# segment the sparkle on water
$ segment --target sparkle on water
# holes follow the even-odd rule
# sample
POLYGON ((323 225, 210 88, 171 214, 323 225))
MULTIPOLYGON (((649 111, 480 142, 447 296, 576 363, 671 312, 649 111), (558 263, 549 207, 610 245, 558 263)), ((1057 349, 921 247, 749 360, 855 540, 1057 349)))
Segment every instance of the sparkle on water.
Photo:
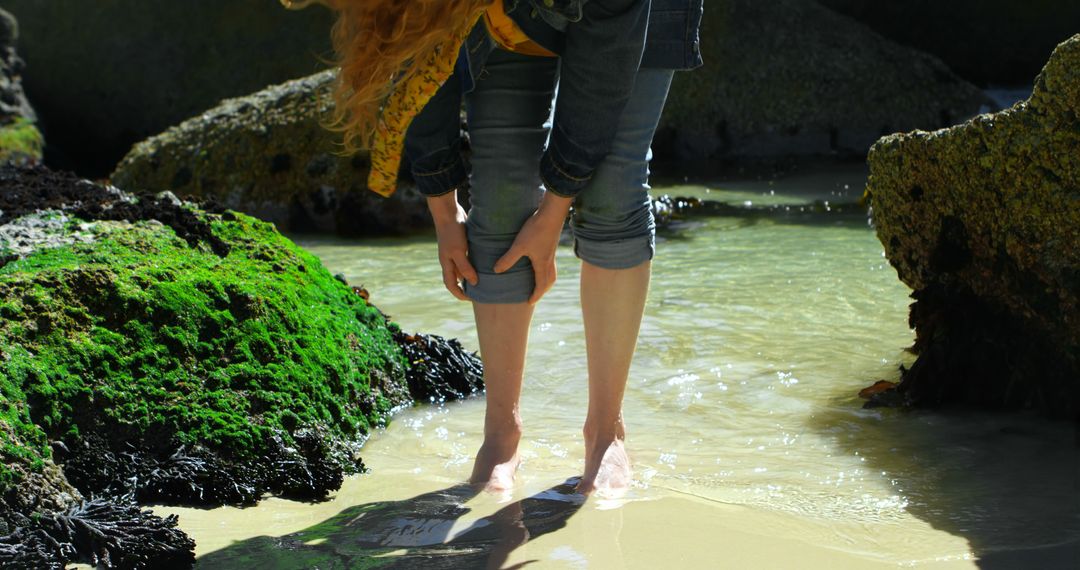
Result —
MULTIPOLYGON (((913 336, 906 323, 909 290, 897 278, 864 215, 793 215, 777 211, 759 216, 700 220, 659 236, 649 301, 625 398, 628 444, 635 471, 634 486, 624 500, 575 502, 557 485, 583 469, 581 429, 586 403, 585 350, 577 293, 579 263, 568 246, 558 249, 559 281, 535 310, 522 406, 525 428, 518 490, 505 497, 458 495, 452 486, 466 478, 481 437, 484 399, 406 410, 365 445, 364 459, 371 473, 349 480, 333 502, 308 506, 271 499, 252 509, 158 509, 181 514, 180 522, 198 541, 204 567, 225 567, 251 557, 251 537, 293 535, 310 549, 335 540, 334 553, 346 556, 342 541, 383 548, 367 562, 441 560, 431 548, 483 530, 502 541, 485 551, 488 563, 537 561, 541 567, 571 568, 732 567, 976 567, 982 560, 1018 561, 1051 545, 1074 549, 1080 530, 1078 451, 1071 426, 1019 416, 862 409, 856 392, 880 379, 896 380, 913 336), (347 508, 378 509, 350 538, 313 531, 347 508), (434 495, 443 507, 438 517, 425 516, 434 495), (563 509, 540 509, 545 497, 569 506, 563 509), (374 543, 356 536, 382 532, 374 543), (428 548, 409 560, 409 547, 428 548)), ((373 302, 408 329, 461 338, 466 346, 477 347, 470 305, 456 301, 442 288, 433 237, 353 241, 294 235, 330 268, 371 291, 373 302)), ((756 207, 814 202, 855 203, 862 191, 862 168, 846 168, 769 181, 712 186, 668 185, 656 190, 756 207)), ((440 568, 477 564, 470 556, 442 560, 440 568)))

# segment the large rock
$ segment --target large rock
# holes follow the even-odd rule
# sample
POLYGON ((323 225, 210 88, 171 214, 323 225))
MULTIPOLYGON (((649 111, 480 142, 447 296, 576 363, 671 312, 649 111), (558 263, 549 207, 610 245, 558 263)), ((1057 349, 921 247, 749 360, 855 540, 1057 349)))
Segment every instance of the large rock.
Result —
POLYGON ((1057 0, 1039 0, 1022 2, 1008 0, 816 0, 829 8, 859 20, 887 38, 940 57, 951 69, 963 77, 980 85, 1030 85, 1031 79, 1039 72, 1047 57, 1057 44, 1080 30, 1080 2, 1057 0))
POLYGON ((916 364, 905 373, 897 391, 914 403, 970 402, 1001 407, 1033 407, 1055 415, 1080 414, 1077 398, 1080 393, 1080 34, 1059 45, 1036 82, 1033 97, 999 113, 980 116, 960 126, 934 132, 916 132, 885 137, 871 149, 868 192, 879 237, 889 259, 903 281, 915 290, 910 323, 917 329, 916 364))
POLYGON ((338 135, 323 128, 332 104, 330 90, 334 78, 333 71, 327 71, 275 86, 246 97, 226 100, 216 107, 135 146, 111 176, 113 183, 124 188, 160 191, 168 189, 181 195, 202 198, 212 197, 229 207, 272 222, 287 231, 325 231, 348 235, 372 235, 407 232, 431 226, 430 217, 422 194, 406 183, 388 200, 365 189, 370 164, 365 153, 344 157, 335 154, 338 135))
POLYGON ((986 100, 980 91, 950 72, 938 59, 888 41, 852 19, 835 14, 812 0, 723 0, 708 2, 701 32, 704 68, 676 75, 658 138, 659 156, 691 157, 854 154, 862 157, 876 139, 893 131, 944 127, 975 114, 986 100))
POLYGON ((43 142, 41 134, 35 126, 36 116, 23 91, 21 80, 24 63, 16 54, 15 45, 18 35, 18 27, 15 18, 9 13, 0 8, 0 163, 13 162, 21 163, 36 162, 42 158, 43 142))
POLYGON ((241 95, 327 68, 321 60, 330 54, 329 33, 333 15, 321 8, 287 12, 276 0, 207 0, 159 1, 133 0, 4 0, 3 7, 17 16, 22 28, 18 49, 28 63, 24 85, 41 118, 41 124, 50 144, 47 153, 50 164, 75 169, 88 176, 105 175, 133 144, 212 106, 222 98, 241 95))
POLYGON ((0 567, 62 567, 64 561, 108 554, 117 567, 171 567, 169 560, 192 558, 190 540, 175 531, 175 519, 150 517, 120 497, 131 493, 138 501, 207 505, 254 503, 266 493, 317 501, 339 487, 345 474, 363 471, 358 450, 375 427, 385 425, 394 411, 415 401, 439 402, 471 395, 482 389, 478 359, 456 343, 432 336, 407 335, 367 300, 367 293, 331 275, 316 257, 296 246, 267 223, 207 202, 201 207, 166 193, 139 196, 43 168, 0 167, 0 567), (106 505, 76 505, 80 494, 117 499, 106 505))

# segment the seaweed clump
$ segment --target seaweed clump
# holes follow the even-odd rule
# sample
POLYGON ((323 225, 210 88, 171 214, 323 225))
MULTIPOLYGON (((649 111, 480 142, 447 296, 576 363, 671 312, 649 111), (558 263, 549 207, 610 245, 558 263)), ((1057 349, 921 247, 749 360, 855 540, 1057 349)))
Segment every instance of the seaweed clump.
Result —
POLYGON ((162 518, 138 507, 130 498, 123 501, 100 499, 83 502, 61 513, 43 514, 11 533, 0 537, 0 567, 15 569, 63 569, 68 561, 79 559, 100 568, 190 568, 194 562, 194 542, 178 528, 176 514, 162 518))
POLYGON ((447 339, 441 336, 416 333, 411 335, 398 331, 394 335, 395 340, 401 347, 409 364, 409 368, 406 374, 410 392, 415 400, 438 404, 453 400, 462 399, 478 393, 483 389, 482 374, 482 364, 475 354, 466 352, 457 339, 447 339))

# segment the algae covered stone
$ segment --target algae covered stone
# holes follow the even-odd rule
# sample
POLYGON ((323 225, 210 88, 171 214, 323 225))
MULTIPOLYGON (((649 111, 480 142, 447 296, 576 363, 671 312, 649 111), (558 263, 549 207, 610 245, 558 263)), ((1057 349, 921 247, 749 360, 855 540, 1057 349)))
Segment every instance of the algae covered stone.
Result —
POLYGON ((402 233, 431 226, 424 196, 405 183, 391 199, 385 199, 365 189, 370 164, 365 153, 347 157, 336 155, 338 135, 324 128, 331 106, 330 90, 336 74, 328 71, 275 86, 248 96, 222 101, 219 105, 134 146, 112 174, 111 181, 124 189, 158 191, 168 190, 194 198, 213 198, 226 206, 269 221, 288 231, 325 231, 348 235, 402 233))
POLYGON ((19 117, 6 124, 0 124, 0 163, 33 163, 41 160, 44 149, 44 139, 34 123, 27 119, 19 117))
POLYGON ((871 172, 867 190, 879 239, 902 280, 915 290, 910 323, 917 329, 916 362, 905 374, 897 390, 915 403, 970 402, 999 407, 1032 407, 1057 416, 1079 413, 1080 377, 1080 34, 1059 45, 1035 83, 1032 98, 999 113, 980 116, 964 124, 944 130, 891 135, 874 144, 869 157, 871 172))
POLYGON ((417 400, 437 402, 469 396, 482 389, 480 361, 456 342, 432 335, 406 334, 367 300, 369 294, 330 275, 318 260, 262 221, 207 202, 200 205, 179 200, 170 193, 134 195, 39 166, 0 166, 0 567, 61 567, 72 561, 112 567, 191 566, 194 544, 177 526, 176 516, 158 518, 135 501, 209 506, 257 502, 267 491, 295 499, 319 500, 340 486, 344 475, 365 469, 357 451, 373 429, 386 424, 392 412, 417 400))
MULTIPOLYGON (((73 177, 37 170, 9 170, 0 175, 12 196, 41 180, 79 206, 71 209, 70 229, 92 233, 94 238, 44 247, 22 258, 7 257, 0 271, 0 367, 5 399, 4 417, 22 442, 7 459, 35 470, 50 454, 45 442, 59 442, 58 460, 73 483, 83 491, 137 492, 141 499, 206 502, 252 502, 267 490, 290 496, 318 498, 339 485, 342 475, 363 469, 356 451, 374 427, 384 425, 393 409, 411 403, 405 376, 407 364, 393 336, 397 330, 375 307, 330 275, 317 258, 293 244, 267 223, 226 209, 213 213, 165 197, 132 199, 73 177), (160 472, 157 480, 143 472, 160 472)), ((8 469, 2 480, 10 485, 18 474, 8 469)))
POLYGON ((41 161, 44 144, 43 138, 35 123, 36 115, 26 98, 22 85, 23 60, 16 55, 15 44, 18 37, 18 27, 15 18, 4 10, 0 8, 0 163, 14 162, 20 163, 41 161))

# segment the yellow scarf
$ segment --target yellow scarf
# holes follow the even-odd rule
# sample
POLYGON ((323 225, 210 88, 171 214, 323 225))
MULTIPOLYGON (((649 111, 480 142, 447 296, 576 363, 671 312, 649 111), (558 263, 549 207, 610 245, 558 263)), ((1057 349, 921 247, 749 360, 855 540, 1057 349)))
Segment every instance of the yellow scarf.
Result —
MULTIPOLYGON (((405 135, 412 121, 445 82, 453 73, 460 48, 474 25, 475 21, 465 31, 439 47, 422 64, 419 72, 407 81, 396 86, 388 98, 381 111, 370 151, 371 168, 368 179, 368 188, 384 197, 390 197, 396 190, 397 177, 403 152, 405 135)), ((530 55, 555 57, 554 54, 531 41, 505 13, 502 0, 497 1, 482 14, 490 34, 501 47, 510 51, 530 55)))
POLYGON ((368 188, 384 197, 388 197, 395 192, 406 132, 411 122, 453 72, 460 48, 472 27, 468 26, 463 32, 437 48, 421 65, 420 71, 407 81, 396 86, 388 98, 381 111, 370 151, 371 167, 368 180, 368 188))

